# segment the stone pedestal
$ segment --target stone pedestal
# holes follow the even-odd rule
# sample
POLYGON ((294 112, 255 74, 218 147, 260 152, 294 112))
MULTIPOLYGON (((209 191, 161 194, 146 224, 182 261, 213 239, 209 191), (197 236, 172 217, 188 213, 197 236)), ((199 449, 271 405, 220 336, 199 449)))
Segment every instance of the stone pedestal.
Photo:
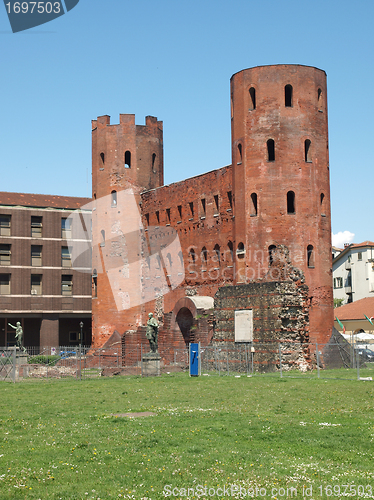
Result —
POLYGON ((22 351, 17 348, 16 353, 16 358, 15 375, 16 381, 20 381, 18 380, 22 378, 28 377, 28 354, 22 351))
POLYGON ((147 354, 142 356, 142 375, 145 376, 158 376, 160 375, 160 371, 161 357, 158 353, 149 353, 147 354))

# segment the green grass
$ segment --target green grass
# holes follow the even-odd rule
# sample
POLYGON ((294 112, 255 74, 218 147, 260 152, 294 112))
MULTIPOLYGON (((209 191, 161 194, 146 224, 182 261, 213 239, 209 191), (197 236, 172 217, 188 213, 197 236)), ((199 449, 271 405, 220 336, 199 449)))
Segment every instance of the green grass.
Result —
MULTIPOLYGON (((1 382, 0 431, 0 499, 61 499, 65 500, 130 498, 137 499, 162 499, 165 485, 172 485, 178 495, 168 498, 194 498, 179 488, 195 488, 195 499, 198 485, 214 488, 233 485, 247 489, 259 487, 266 489, 266 496, 258 494, 252 498, 288 498, 292 496, 271 494, 272 489, 296 487, 298 494, 292 498, 329 498, 319 486, 340 485, 340 495, 333 494, 330 498, 343 498, 344 485, 362 485, 367 493, 371 485, 374 494, 373 442, 374 438, 373 382, 349 380, 327 380, 263 377, 209 377, 191 378, 183 374, 153 378, 123 377, 91 379, 83 381, 69 380, 26 381, 16 384, 1 382), (114 417, 114 413, 136 412, 151 411, 155 416, 142 418, 114 417), (302 496, 302 486, 313 486, 313 497, 302 496)), ((207 494, 198 498, 220 498, 207 494)), ((246 498, 237 494, 226 498, 246 498)))

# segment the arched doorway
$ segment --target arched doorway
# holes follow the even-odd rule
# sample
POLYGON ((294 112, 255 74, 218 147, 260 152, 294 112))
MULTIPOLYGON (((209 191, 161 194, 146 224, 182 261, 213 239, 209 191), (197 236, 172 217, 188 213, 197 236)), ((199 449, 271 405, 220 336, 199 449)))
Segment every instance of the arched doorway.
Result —
POLYGON ((191 339, 190 340, 191 334, 191 328, 193 324, 193 316, 190 310, 186 307, 182 307, 179 311, 176 317, 176 322, 178 325, 180 329, 183 336, 184 340, 187 345, 190 343, 191 339))

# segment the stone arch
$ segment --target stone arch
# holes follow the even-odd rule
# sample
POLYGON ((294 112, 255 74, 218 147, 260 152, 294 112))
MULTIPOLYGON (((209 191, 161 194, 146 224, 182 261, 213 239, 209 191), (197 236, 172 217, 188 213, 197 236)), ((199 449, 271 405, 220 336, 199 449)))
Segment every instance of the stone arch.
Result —
POLYGON ((193 335, 192 326, 196 325, 198 313, 197 311, 214 309, 214 298, 207 296, 195 296, 189 297, 185 296, 177 301, 172 312, 171 323, 171 327, 173 330, 180 331, 187 346, 192 341, 196 340, 193 335))

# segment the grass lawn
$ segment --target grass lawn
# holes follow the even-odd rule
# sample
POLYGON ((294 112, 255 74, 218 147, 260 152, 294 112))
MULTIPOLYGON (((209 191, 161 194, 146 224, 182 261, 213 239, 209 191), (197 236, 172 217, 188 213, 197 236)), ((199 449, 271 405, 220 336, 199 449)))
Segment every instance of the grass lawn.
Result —
POLYGON ((374 498, 374 441, 373 382, 349 380, 296 379, 265 376, 247 377, 210 377, 190 378, 186 373, 152 378, 104 378, 81 381, 73 380, 28 380, 15 384, 0 382, 1 399, 0 414, 0 500, 15 499, 110 499, 119 498, 150 499, 175 498, 276 498, 374 498), (155 416, 131 418, 113 416, 114 413, 154 411, 155 416))

